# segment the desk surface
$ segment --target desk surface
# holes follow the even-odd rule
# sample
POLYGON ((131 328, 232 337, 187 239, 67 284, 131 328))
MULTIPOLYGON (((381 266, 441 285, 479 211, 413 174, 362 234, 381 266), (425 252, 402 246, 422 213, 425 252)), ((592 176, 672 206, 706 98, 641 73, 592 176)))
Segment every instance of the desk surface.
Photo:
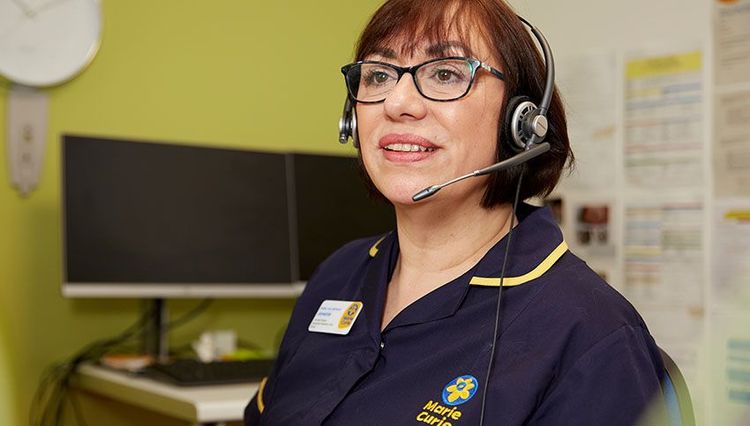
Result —
POLYGON ((205 423, 242 420, 244 408, 258 389, 258 383, 194 387, 181 387, 92 365, 82 365, 72 384, 78 388, 119 401, 151 410, 173 417, 197 423, 205 423))

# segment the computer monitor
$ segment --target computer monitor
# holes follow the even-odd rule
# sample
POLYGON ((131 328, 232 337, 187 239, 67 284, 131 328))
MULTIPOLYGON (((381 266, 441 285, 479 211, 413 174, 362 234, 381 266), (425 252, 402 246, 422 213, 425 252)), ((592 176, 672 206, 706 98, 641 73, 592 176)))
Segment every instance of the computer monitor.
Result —
POLYGON ((394 227, 393 213, 389 207, 370 200, 358 174, 357 159, 324 155, 278 153, 64 135, 62 143, 63 294, 72 297, 121 297, 154 298, 211 297, 290 297, 298 295, 315 267, 336 248, 352 239, 386 232, 394 227))
POLYGON ((290 154, 294 177, 293 186, 295 194, 294 203, 299 259, 299 273, 302 280, 307 281, 321 262, 345 243, 356 239, 385 233, 395 228, 395 217, 391 206, 367 196, 359 165, 355 158, 302 154, 290 154))

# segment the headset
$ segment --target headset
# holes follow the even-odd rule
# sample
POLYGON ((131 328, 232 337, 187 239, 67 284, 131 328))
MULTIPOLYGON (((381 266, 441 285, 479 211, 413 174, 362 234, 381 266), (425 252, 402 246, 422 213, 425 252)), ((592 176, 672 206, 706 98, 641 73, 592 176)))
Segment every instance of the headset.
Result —
MULTIPOLYGON (((512 152, 517 154, 529 149, 535 145, 543 142, 548 130, 548 122, 547 115, 553 94, 555 73, 553 56, 550 48, 543 34, 535 27, 522 17, 518 16, 524 25, 528 27, 540 45, 545 62, 546 72, 546 80, 543 95, 538 107, 528 96, 515 96, 509 100, 500 132, 501 143, 512 152)), ((339 123, 339 143, 346 144, 351 137, 354 148, 359 148, 359 142, 355 104, 356 102, 348 93, 339 123)))

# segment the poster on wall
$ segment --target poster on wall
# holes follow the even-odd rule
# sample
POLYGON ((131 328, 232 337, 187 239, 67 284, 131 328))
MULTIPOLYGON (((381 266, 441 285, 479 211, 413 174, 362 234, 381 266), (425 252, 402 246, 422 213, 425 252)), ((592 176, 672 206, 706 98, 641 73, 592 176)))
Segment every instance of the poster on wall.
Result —
POLYGON ((750 312, 742 313, 738 312, 733 314, 717 313, 712 316, 710 333, 711 337, 711 373, 709 377, 710 394, 712 399, 712 424, 732 426, 744 426, 750 424, 750 312))
POLYGON ((639 311, 657 342, 675 361, 684 375, 691 393, 697 418, 701 419, 705 415, 703 403, 706 392, 704 383, 705 365, 705 352, 706 310, 704 300, 704 278, 706 271, 705 261, 704 208, 703 202, 697 199, 662 200, 663 195, 655 195, 650 199, 626 200, 624 204, 623 267, 624 283, 622 292, 639 311))
POLYGON ((714 308, 724 311, 750 312, 750 199, 725 199, 717 200, 714 206, 714 233, 713 270, 711 283, 712 297, 712 304, 714 308))
MULTIPOLYGON (((697 417, 703 417, 703 403, 705 399, 705 347, 703 337, 705 333, 706 323, 705 312, 700 309, 690 309, 682 307, 647 307, 638 309, 658 345, 675 361, 687 383, 693 403, 695 413, 697 417)), ((706 424, 700 422, 696 424, 706 424)))
POLYGON ((615 207, 614 199, 609 196, 599 196, 593 193, 570 192, 566 198, 566 202, 564 206, 564 219, 566 233, 565 237, 571 251, 581 258, 600 276, 611 285, 619 289, 618 275, 616 273, 616 262, 615 207))
POLYGON ((681 306, 687 309, 703 310, 703 286, 704 264, 703 206, 700 201, 668 202, 651 201, 645 202, 626 203, 624 213, 624 295, 638 307, 645 305, 670 306, 681 306))
POLYGON ((585 190, 610 188, 615 184, 616 156, 615 140, 616 136, 616 91, 617 87, 616 60, 614 52, 597 52, 571 56, 564 56, 558 59, 556 80, 565 104, 568 123, 568 132, 572 149, 576 157, 575 170, 563 179, 561 188, 568 189, 585 190))
POLYGON ((750 196, 750 90, 737 90, 716 95, 714 119, 715 123, 714 154, 714 178, 715 194, 720 197, 733 196, 750 196))
POLYGON ((612 239, 611 218, 612 212, 612 202, 605 200, 598 200, 596 201, 582 202, 574 205, 575 233, 575 245, 588 251, 595 256, 612 256, 614 253, 614 247, 612 239))
POLYGON ((697 49, 672 54, 648 55, 630 54, 625 61, 624 150, 625 176, 626 183, 633 187, 649 189, 688 187, 699 188, 704 180, 703 167, 703 110, 704 94, 702 53, 697 49))
POLYGON ((750 82, 750 0, 714 0, 715 9, 713 30, 715 67, 716 81, 718 85, 725 85, 750 82))

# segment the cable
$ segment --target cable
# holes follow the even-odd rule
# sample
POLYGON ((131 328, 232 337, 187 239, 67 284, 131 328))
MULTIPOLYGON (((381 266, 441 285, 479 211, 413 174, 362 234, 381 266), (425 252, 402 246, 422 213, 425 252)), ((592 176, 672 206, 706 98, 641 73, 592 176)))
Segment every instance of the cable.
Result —
POLYGON ((523 171, 519 175, 511 216, 511 222, 508 234, 508 239, 505 250, 501 271, 497 300, 496 313, 491 349, 482 395, 482 399, 479 426, 484 426, 484 416, 485 412, 488 387, 492 370, 497 343, 500 337, 498 334, 500 321, 501 305, 503 289, 503 283, 506 273, 506 269, 511 243, 512 236, 522 183, 523 171))
POLYGON ((135 323, 113 338, 103 339, 94 342, 84 347, 67 360, 51 365, 43 375, 32 402, 30 419, 33 426, 59 425, 64 414, 64 404, 70 377, 81 363, 93 359, 97 359, 112 347, 140 334, 146 326, 153 312, 153 308, 144 312, 135 323))
POLYGON ((88 425, 83 416, 82 410, 77 396, 75 394, 71 394, 69 399, 71 403, 76 420, 76 424, 83 426, 88 426, 88 425))
MULTIPOLYGON (((143 313, 133 324, 116 336, 95 341, 85 346, 67 360, 53 364, 46 369, 35 392, 31 405, 30 422, 32 426, 57 426, 61 424, 65 411, 65 402, 67 398, 73 409, 77 425, 88 426, 82 415, 79 403, 68 391, 70 379, 81 363, 98 359, 113 348, 131 339, 142 336, 155 312, 156 304, 143 313)), ((197 306, 166 325, 166 330, 173 330, 193 319, 206 310, 212 303, 214 299, 203 299, 197 306)))
POLYGON ((172 330, 190 321, 204 312, 215 300, 207 298, 202 300, 198 305, 176 319, 171 321, 167 325, 167 330, 172 330))

